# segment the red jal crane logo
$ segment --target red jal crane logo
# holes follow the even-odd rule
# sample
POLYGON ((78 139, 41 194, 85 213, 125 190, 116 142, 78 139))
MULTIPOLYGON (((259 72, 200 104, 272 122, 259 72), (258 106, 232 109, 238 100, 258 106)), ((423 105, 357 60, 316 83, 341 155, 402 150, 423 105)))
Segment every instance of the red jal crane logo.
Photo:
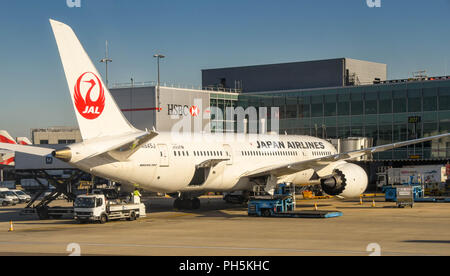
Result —
POLYGON ((79 77, 75 86, 74 100, 76 108, 80 115, 89 120, 97 119, 102 113, 104 109, 105 105, 105 100, 104 89, 100 80, 96 74, 89 72, 85 72, 79 77), (98 98, 94 101, 92 98, 94 92, 98 92, 98 98), (82 90, 86 90, 87 87, 87 91, 84 98, 81 93, 82 90), (93 89, 99 87, 95 90, 93 89))

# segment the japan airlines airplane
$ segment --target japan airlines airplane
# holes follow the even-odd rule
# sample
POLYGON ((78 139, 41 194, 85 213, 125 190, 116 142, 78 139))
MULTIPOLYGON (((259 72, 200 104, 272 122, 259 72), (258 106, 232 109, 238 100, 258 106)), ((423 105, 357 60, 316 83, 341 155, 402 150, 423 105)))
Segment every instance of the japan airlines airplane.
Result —
POLYGON ((271 194, 278 183, 291 183, 297 185, 316 183, 328 194, 346 197, 357 197, 367 189, 368 176, 362 168, 346 161, 370 154, 432 140, 447 137, 450 133, 431 137, 342 153, 337 153, 336 149, 326 140, 307 136, 253 136, 233 134, 233 139, 225 139, 221 136, 210 134, 198 134, 201 139, 190 139, 183 141, 174 138, 173 133, 159 133, 155 131, 144 131, 134 128, 125 118, 72 29, 63 23, 50 20, 60 54, 75 112, 82 136, 83 141, 55 151, 38 147, 7 144, 0 144, 1 148, 44 156, 51 155, 73 166, 91 174, 121 183, 125 187, 132 188, 136 185, 145 190, 179 195, 174 206, 200 207, 197 196, 205 192, 214 191, 252 191, 254 186, 260 186, 271 194))

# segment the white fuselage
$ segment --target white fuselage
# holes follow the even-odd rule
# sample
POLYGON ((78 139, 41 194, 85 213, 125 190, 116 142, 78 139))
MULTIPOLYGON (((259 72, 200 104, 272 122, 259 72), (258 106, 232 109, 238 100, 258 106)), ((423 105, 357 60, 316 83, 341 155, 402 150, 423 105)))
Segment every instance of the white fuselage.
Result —
MULTIPOLYGON (((180 192, 250 190, 253 184, 248 178, 242 177, 245 173, 268 167, 332 155, 337 153, 333 145, 322 139, 306 136, 296 136, 260 135, 256 136, 232 135, 232 139, 226 136, 203 134, 199 137, 185 140, 173 137, 171 133, 161 133, 143 146, 125 162, 98 161, 100 159, 85 161, 80 155, 77 162, 69 162, 70 164, 95 175, 113 180, 128 186, 135 185, 150 191, 167 193, 180 192), (216 163, 207 165, 205 161, 211 161, 216 163), (204 165, 202 170, 200 165, 204 165)), ((307 184, 315 170, 310 169, 286 176, 280 180, 297 184, 307 184)))

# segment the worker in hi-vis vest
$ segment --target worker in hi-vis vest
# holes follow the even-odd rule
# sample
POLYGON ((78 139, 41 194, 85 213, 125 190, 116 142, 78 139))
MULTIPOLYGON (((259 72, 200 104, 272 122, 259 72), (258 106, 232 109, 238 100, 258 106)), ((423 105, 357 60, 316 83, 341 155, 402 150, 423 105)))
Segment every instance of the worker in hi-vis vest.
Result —
POLYGON ((134 196, 138 196, 141 197, 141 195, 137 187, 136 189, 135 187, 134 196))
POLYGON ((135 203, 139 204, 140 202, 141 193, 139 191, 137 187, 135 187, 135 189, 132 195, 133 204, 134 203, 135 203))

